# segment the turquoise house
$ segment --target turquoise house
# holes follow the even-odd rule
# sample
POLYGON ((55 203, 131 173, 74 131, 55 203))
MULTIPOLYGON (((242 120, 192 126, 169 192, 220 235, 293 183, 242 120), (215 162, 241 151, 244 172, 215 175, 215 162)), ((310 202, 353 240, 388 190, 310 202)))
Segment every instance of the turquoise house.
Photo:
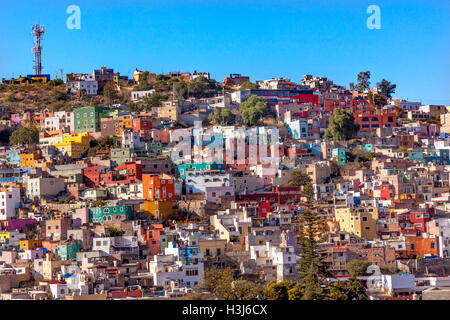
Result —
POLYGON ((372 144, 365 144, 367 145, 363 145, 363 148, 366 150, 364 151, 371 152, 372 152, 373 148, 372 144))
POLYGON ((61 260, 75 260, 76 258, 76 253, 80 251, 82 242, 80 241, 82 240, 73 240, 73 241, 69 243, 70 242, 63 243, 53 248, 53 253, 58 254, 61 258, 61 260))
POLYGON ((11 165, 20 166, 20 153, 16 151, 11 150, 7 150, 6 153, 6 157, 7 163, 11 165))
POLYGON ((333 148, 331 154, 331 159, 335 160, 339 165, 345 165, 346 161, 346 152, 345 148, 333 148))
POLYGON ((123 215, 127 216, 128 220, 132 220, 134 217, 134 211, 132 206, 121 205, 123 206, 115 206, 95 207, 89 209, 89 222, 96 223, 102 223, 105 221, 113 221, 114 216, 123 215))
POLYGON ((197 163, 181 164, 177 166, 177 175, 181 177, 184 180, 186 176, 186 172, 187 170, 194 171, 217 170, 223 170, 223 164, 218 164, 214 162, 210 163, 211 162, 205 162, 201 163, 197 163))

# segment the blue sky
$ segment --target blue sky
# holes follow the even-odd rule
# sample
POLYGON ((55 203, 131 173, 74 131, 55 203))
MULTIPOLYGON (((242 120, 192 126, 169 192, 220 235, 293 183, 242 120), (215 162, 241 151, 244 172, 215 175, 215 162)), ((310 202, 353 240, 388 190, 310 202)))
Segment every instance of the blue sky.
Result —
POLYGON ((172 71, 209 71, 214 78, 220 81, 230 73, 241 73, 250 76, 252 81, 278 77, 290 78, 298 83, 304 74, 325 76, 342 85, 355 81, 358 71, 371 70, 373 84, 385 78, 397 84, 396 96, 429 104, 450 104, 450 0, 407 1, 397 0, 334 0, 246 1, 224 0, 220 1, 164 0, 155 1, 53 0, 0 0, 0 78, 33 73, 33 63, 31 26, 36 23, 45 24, 46 32, 43 42, 43 71, 54 76, 56 70, 63 68, 65 73, 76 72, 91 72, 102 65, 113 68, 123 74, 131 75, 135 67, 160 74, 172 71), (381 30, 371 30, 366 27, 367 7, 373 3, 381 8, 381 30), (68 30, 66 8, 73 3, 81 8, 81 30, 68 30))

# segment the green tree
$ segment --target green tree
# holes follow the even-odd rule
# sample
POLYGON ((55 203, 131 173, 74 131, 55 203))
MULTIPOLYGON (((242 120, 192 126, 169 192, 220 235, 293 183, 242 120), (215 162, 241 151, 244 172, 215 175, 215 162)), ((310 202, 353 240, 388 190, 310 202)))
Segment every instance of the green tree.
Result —
POLYGON ((210 94, 209 93, 214 91, 217 89, 217 85, 215 81, 214 80, 210 80, 206 78, 203 76, 199 76, 194 79, 187 84, 189 95, 197 98, 206 97, 210 94))
POLYGON ((255 95, 253 95, 240 104, 240 108, 241 114, 244 124, 250 126, 254 126, 258 125, 263 117, 269 113, 269 107, 267 101, 262 98, 255 95))
POLYGON ((154 108, 160 107, 162 103, 162 101, 166 100, 166 96, 159 94, 155 94, 153 95, 145 96, 140 98, 137 102, 131 103, 130 104, 130 111, 135 112, 146 112, 150 111, 154 108))
POLYGON ((367 269, 371 264, 371 262, 370 261, 364 260, 355 259, 347 263, 346 268, 347 272, 351 275, 349 276, 355 277, 364 275, 367 269))
POLYGON ((197 289, 209 291, 214 296, 221 300, 252 300, 264 298, 264 287, 259 283, 249 281, 242 278, 235 279, 233 270, 230 268, 219 269, 217 268, 205 269, 204 280, 199 284, 197 289))
POLYGON ((110 81, 106 83, 103 88, 103 96, 107 104, 110 104, 114 102, 114 100, 118 98, 119 94, 115 83, 111 81, 110 81))
POLYGON ((352 113, 351 113, 337 107, 334 111, 333 116, 330 117, 329 121, 329 125, 325 132, 324 138, 329 141, 344 141, 350 139, 358 133, 359 129, 359 125, 355 123, 355 119, 352 113))
POLYGON ((381 94, 387 98, 391 98, 392 96, 393 93, 394 95, 396 88, 396 84, 391 84, 391 82, 386 80, 387 79, 382 79, 382 81, 378 83, 377 84, 378 90, 379 88, 381 94))
POLYGON ((187 98, 188 96, 188 88, 187 84, 183 81, 177 81, 173 83, 173 89, 174 99, 178 100, 182 100, 187 98))
POLYGON ((266 287, 264 293, 268 300, 289 300, 289 291, 295 287, 296 283, 293 281, 285 280, 278 283, 277 282, 273 280, 273 281, 269 282, 266 287))
POLYGON ((61 101, 65 101, 67 98, 67 93, 61 90, 55 89, 50 92, 50 97, 53 102, 61 101))
POLYGON ((116 237, 123 236, 121 235, 125 234, 125 231, 124 230, 120 230, 113 227, 109 227, 108 230, 110 238, 111 237, 116 237))
POLYGON ((307 174, 302 172, 301 170, 295 169, 290 171, 290 176, 288 181, 288 185, 293 186, 304 186, 307 184, 312 182, 311 178, 307 174))
POLYGON ((367 300, 367 296, 366 289, 356 277, 351 277, 350 279, 346 281, 345 293, 346 295, 346 300, 367 300))
POLYGON ((249 81, 247 81, 245 82, 241 85, 239 89, 241 90, 250 89, 258 89, 259 87, 260 86, 249 81))
POLYGON ((340 177, 341 175, 341 169, 337 161, 333 160, 330 163, 331 177, 340 177))
POLYGON ((210 122, 215 123, 221 125, 232 125, 235 121, 235 116, 231 111, 231 110, 224 108, 218 108, 209 114, 208 119, 210 122))
POLYGON ((329 291, 328 295, 326 299, 329 300, 345 300, 346 298, 345 289, 339 282, 335 282, 329 285, 329 291))
POLYGON ((305 288, 302 284, 298 283, 293 287, 293 288, 288 291, 288 300, 302 300, 303 297, 305 293, 305 288))
POLYGON ((30 127, 22 126, 17 129, 13 131, 10 137, 10 145, 28 145, 37 144, 39 141, 39 131, 36 127, 32 126, 30 127))
POLYGON ((328 269, 328 265, 318 251, 317 243, 319 219, 317 210, 314 204, 312 192, 312 185, 310 183, 305 186, 307 199, 305 204, 307 209, 298 214, 299 226, 299 234, 298 238, 300 246, 299 265, 298 271, 299 281, 304 287, 303 300, 319 300, 324 298, 325 293, 322 287, 327 285, 326 277, 329 277, 328 269))
POLYGON ((103 200, 98 200, 94 202, 94 206, 96 207, 100 207, 106 205, 107 202, 103 200))
POLYGON ((373 101, 374 105, 379 107, 384 106, 388 103, 387 99, 384 95, 380 94, 375 94, 373 97, 373 101))
POLYGON ((356 87, 359 93, 360 92, 364 92, 364 91, 369 89, 370 87, 370 82, 369 80, 371 76, 371 72, 370 71, 366 71, 364 72, 360 72, 357 77, 358 83, 356 87))
POLYGON ((54 79, 48 82, 47 81, 47 85, 52 86, 58 86, 64 84, 63 80, 58 78, 56 79, 54 79))

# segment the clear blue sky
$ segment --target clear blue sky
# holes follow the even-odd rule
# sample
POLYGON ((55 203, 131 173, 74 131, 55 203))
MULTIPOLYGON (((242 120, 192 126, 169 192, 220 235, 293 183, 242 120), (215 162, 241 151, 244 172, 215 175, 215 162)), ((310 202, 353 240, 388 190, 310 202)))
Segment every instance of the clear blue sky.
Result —
POLYGON ((46 32, 43 42, 43 72, 54 76, 56 69, 64 68, 64 74, 72 72, 91 72, 102 65, 113 68, 122 74, 131 76, 135 67, 157 73, 167 73, 171 71, 209 71, 214 78, 220 81, 230 73, 240 73, 250 76, 252 81, 276 77, 290 78, 298 83, 304 74, 325 76, 342 85, 355 81, 358 71, 371 70, 373 84, 385 78, 397 84, 397 97, 421 101, 426 104, 450 104, 450 0, 387 0, 333 0, 247 1, 223 0, 219 1, 131 0, 69 0, 34 1, 28 0, 0 0, 0 78, 33 73, 33 63, 31 26, 36 23, 45 24, 46 32), (381 30, 370 30, 365 26, 368 15, 365 10, 372 3, 381 8, 381 30), (81 8, 81 30, 66 29, 67 8, 72 3, 81 8))

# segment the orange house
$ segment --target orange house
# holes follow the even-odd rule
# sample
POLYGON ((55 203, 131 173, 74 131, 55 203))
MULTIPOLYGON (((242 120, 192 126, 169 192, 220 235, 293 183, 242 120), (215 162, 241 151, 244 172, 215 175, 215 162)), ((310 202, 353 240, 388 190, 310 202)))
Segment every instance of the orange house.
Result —
POLYGON ((425 255, 429 255, 438 256, 438 238, 423 238, 419 236, 406 236, 406 249, 407 253, 411 258, 415 259, 417 257, 423 257, 424 259, 425 255))
POLYGON ((41 247, 42 245, 42 241, 40 240, 20 240, 19 245, 22 250, 36 249, 41 247))
POLYGON ((143 195, 146 200, 157 201, 166 201, 175 200, 175 188, 174 184, 175 182, 174 177, 166 174, 142 174, 143 191, 143 195))
POLYGON ((390 127, 394 127, 396 124, 396 117, 395 113, 357 113, 354 114, 355 118, 355 122, 360 125, 360 131, 370 131, 378 129, 376 128, 390 127))
POLYGON ((401 134, 399 135, 400 141, 400 145, 401 147, 410 148, 413 146, 414 141, 414 137, 413 135, 405 134, 401 134))
POLYGON ((161 242, 160 237, 163 233, 164 235, 165 230, 162 224, 154 224, 156 225, 151 225, 149 229, 147 229, 145 235, 145 239, 147 242, 149 253, 152 255, 160 254, 161 252, 161 242))
POLYGON ((123 116, 118 119, 120 119, 119 126, 119 132, 120 136, 123 132, 123 129, 132 129, 133 127, 133 119, 134 118, 130 117, 123 116))

